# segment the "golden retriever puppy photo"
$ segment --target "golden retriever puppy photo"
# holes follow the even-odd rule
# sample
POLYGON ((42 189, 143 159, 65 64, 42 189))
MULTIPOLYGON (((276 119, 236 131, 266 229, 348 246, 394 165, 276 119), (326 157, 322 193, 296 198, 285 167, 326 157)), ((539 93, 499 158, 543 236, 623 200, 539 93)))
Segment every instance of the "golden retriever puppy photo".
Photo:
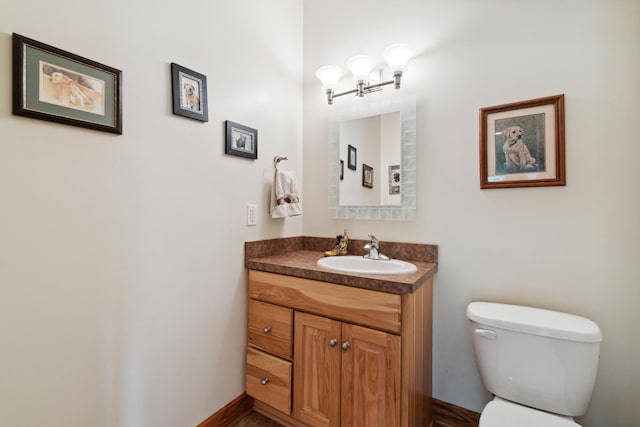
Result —
POLYGON ((101 91, 96 91, 94 87, 100 88, 104 87, 98 81, 79 74, 61 70, 45 63, 41 72, 41 82, 39 100, 41 101, 76 109, 101 114, 103 110, 101 91))
POLYGON ((524 130, 521 126, 510 126, 502 131, 506 139, 502 149, 505 156, 505 167, 509 168, 528 169, 533 169, 537 167, 536 159, 530 155, 530 151, 523 142, 524 130))

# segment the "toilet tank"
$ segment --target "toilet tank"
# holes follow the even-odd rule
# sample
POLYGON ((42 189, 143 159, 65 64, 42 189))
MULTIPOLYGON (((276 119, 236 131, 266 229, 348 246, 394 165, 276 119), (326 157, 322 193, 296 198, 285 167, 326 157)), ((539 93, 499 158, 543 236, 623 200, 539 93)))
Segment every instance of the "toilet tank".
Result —
POLYGON ((470 328, 477 365, 482 380, 487 390, 499 397, 535 408, 572 417, 582 415, 586 412, 595 383, 602 335, 598 325, 586 318, 559 312, 523 306, 483 302, 471 302, 467 309, 467 316, 470 321, 470 328))

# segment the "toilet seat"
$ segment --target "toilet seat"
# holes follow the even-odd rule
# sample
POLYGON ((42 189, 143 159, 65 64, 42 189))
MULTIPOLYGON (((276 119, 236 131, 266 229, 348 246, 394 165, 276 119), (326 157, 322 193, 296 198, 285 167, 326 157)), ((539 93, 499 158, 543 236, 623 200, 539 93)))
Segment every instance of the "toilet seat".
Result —
POLYGON ((481 414, 479 423, 479 427, 511 427, 515 426, 522 427, 538 427, 542 426, 549 427, 581 427, 571 419, 567 417, 556 415, 520 405, 497 398, 487 404, 481 414))

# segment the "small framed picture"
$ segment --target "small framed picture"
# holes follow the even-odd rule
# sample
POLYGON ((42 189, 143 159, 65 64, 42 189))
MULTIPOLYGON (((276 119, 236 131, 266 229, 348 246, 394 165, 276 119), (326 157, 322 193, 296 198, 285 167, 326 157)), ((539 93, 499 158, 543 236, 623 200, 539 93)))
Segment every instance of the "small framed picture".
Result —
POLYGON ((207 87, 206 76, 171 62, 172 89, 173 113, 204 122, 208 122, 207 91, 207 87))
POLYGON ((352 170, 356 170, 357 168, 357 151, 355 147, 351 145, 348 145, 348 168, 352 170))
POLYGON ((226 120, 226 144, 225 153, 242 157, 253 159, 257 159, 258 153, 258 131, 249 127, 226 120))
POLYGON ((480 189, 519 187, 550 186, 566 186, 565 156, 564 94, 485 108, 480 109, 480 189))
POLYGON ((400 194, 400 182, 401 184, 400 176, 401 178, 400 171, 400 165, 393 165, 388 167, 389 173, 389 194, 392 195, 400 194))
POLYGON ((13 32, 13 111, 14 115, 70 125, 122 135, 122 71, 14 33, 13 32))
POLYGON ((344 178, 344 161, 342 160, 340 160, 340 180, 343 180, 344 178))
POLYGON ((362 179, 362 186, 369 188, 373 188, 373 174, 374 172, 372 167, 363 163, 362 168, 363 166, 362 179))

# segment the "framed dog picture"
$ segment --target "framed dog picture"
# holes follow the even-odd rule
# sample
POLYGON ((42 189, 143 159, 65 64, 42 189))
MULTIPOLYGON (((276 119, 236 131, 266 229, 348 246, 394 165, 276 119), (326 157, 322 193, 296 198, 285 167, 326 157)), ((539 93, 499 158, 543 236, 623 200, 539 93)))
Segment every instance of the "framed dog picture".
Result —
POLYGON ((480 109, 480 189, 545 186, 566 186, 565 156, 564 94, 480 109))
POLYGON ((207 91, 207 87, 206 76, 171 62, 172 87, 173 113, 204 122, 208 122, 207 91))
POLYGON ((369 188, 373 188, 373 180, 374 176, 373 175, 374 171, 372 167, 363 163, 362 166, 363 166, 362 177, 362 186, 365 187, 369 188))
POLYGON ((354 146, 350 145, 348 145, 347 162, 348 168, 352 170, 356 170, 357 168, 357 150, 354 146))
POLYGON ((226 120, 226 144, 225 153, 228 154, 253 159, 257 159, 258 151, 258 130, 236 123, 226 120))
POLYGON ((388 176, 389 182, 389 195, 400 195, 400 186, 401 182, 400 177, 400 165, 392 165, 388 167, 389 177, 388 176))
POLYGON ((118 134, 122 134, 122 71, 17 34, 13 32, 13 115, 22 116, 118 134))

